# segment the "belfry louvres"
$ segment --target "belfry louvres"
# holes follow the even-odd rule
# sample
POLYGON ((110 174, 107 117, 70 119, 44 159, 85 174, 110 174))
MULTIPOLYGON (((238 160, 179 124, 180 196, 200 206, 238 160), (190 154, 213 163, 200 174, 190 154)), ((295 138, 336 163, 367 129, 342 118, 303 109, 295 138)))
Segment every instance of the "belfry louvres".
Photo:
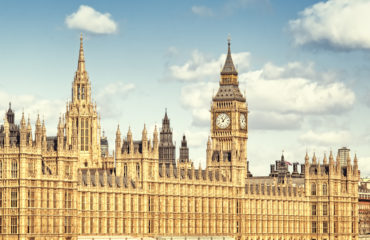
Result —
POLYGON ((72 85, 71 101, 67 103, 65 114, 59 120, 56 136, 46 136, 46 126, 38 115, 33 134, 30 120, 26 121, 23 112, 19 126, 14 121, 14 112, 10 105, 0 130, 0 239, 96 239, 149 237, 166 239, 171 237, 188 238, 266 240, 321 240, 358 239, 358 187, 359 174, 357 157, 352 161, 348 151, 345 165, 330 152, 329 161, 325 155, 321 164, 315 153, 310 161, 307 152, 299 174, 298 163, 293 163, 293 173, 289 172, 284 156, 271 167, 271 175, 263 177, 253 177, 248 168, 247 153, 248 127, 248 107, 245 96, 239 90, 238 73, 233 63, 229 40, 227 57, 220 78, 219 88, 211 103, 211 134, 206 144, 206 169, 196 168, 190 158, 185 135, 183 136, 178 159, 176 159, 176 148, 173 142, 169 118, 166 111, 160 130, 156 126, 152 137, 148 136, 146 126, 142 131, 142 136, 135 141, 130 129, 124 137, 118 125, 116 133, 114 156, 107 154, 108 141, 101 134, 100 118, 96 105, 92 102, 91 85, 85 66, 85 59, 81 37, 78 65, 72 85))

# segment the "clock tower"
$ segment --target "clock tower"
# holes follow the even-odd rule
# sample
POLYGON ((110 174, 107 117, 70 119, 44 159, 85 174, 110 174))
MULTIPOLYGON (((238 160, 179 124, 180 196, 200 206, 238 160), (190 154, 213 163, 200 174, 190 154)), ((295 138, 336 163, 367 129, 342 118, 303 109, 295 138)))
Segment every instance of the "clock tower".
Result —
POLYGON ((225 63, 221 72, 221 76, 217 93, 212 99, 211 110, 211 137, 208 141, 207 148, 207 168, 211 170, 219 169, 221 174, 229 180, 239 184, 243 184, 247 173, 247 151, 248 127, 247 121, 248 119, 248 109, 245 96, 240 92, 238 78, 238 73, 234 65, 231 54, 230 45, 230 37, 228 40, 228 51, 225 63))

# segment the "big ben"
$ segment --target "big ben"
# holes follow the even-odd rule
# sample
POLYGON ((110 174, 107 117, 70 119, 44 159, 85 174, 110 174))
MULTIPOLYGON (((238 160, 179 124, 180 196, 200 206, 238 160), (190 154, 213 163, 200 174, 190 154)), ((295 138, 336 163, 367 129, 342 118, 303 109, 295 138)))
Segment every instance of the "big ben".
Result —
POLYGON ((248 136, 248 109, 245 96, 240 92, 238 78, 238 73, 234 65, 231 54, 230 45, 230 39, 228 39, 228 51, 225 63, 220 74, 219 88, 216 95, 213 97, 211 107, 211 138, 208 143, 207 152, 207 165, 209 169, 218 169, 225 178, 242 184, 246 175, 247 163, 247 156, 246 147, 248 136))

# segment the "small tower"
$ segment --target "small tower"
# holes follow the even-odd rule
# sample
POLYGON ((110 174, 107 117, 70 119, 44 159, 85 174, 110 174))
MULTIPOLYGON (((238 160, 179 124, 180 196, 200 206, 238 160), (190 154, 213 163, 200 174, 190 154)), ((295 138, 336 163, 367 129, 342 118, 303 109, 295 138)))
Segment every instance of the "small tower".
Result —
POLYGON ((180 153, 180 157, 179 162, 189 162, 189 148, 187 146, 187 141, 185 135, 184 133, 183 138, 181 142, 180 153))
POLYGON ((162 121, 162 126, 160 134, 159 151, 159 165, 163 164, 170 165, 170 164, 175 165, 175 157, 176 159, 175 153, 176 149, 172 139, 172 130, 170 127, 170 121, 167 114, 167 110, 166 109, 165 114, 165 115, 162 121))

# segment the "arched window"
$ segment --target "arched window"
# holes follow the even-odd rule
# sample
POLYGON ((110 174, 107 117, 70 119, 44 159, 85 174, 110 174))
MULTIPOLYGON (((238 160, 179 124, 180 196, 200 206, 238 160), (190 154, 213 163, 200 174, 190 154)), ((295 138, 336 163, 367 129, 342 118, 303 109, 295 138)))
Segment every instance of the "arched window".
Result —
POLYGON ((18 167, 17 160, 13 160, 11 166, 11 177, 13 178, 17 178, 18 176, 18 167))
POLYGON ((2 161, 0 161, 0 180, 2 177, 2 161))
POLYGON ((316 185, 317 184, 313 183, 311 185, 311 195, 316 195, 316 185))
POLYGON ((82 85, 82 95, 81 93, 82 98, 80 99, 85 99, 85 85, 82 85))
POLYGON ((138 162, 136 166, 137 173, 137 177, 140 178, 140 166, 138 162))
POLYGON ((124 167, 124 177, 127 177, 127 173, 128 169, 127 170, 127 165, 125 162, 124 167))
POLYGON ((327 195, 327 185, 325 182, 322 187, 322 193, 324 196, 327 195))

